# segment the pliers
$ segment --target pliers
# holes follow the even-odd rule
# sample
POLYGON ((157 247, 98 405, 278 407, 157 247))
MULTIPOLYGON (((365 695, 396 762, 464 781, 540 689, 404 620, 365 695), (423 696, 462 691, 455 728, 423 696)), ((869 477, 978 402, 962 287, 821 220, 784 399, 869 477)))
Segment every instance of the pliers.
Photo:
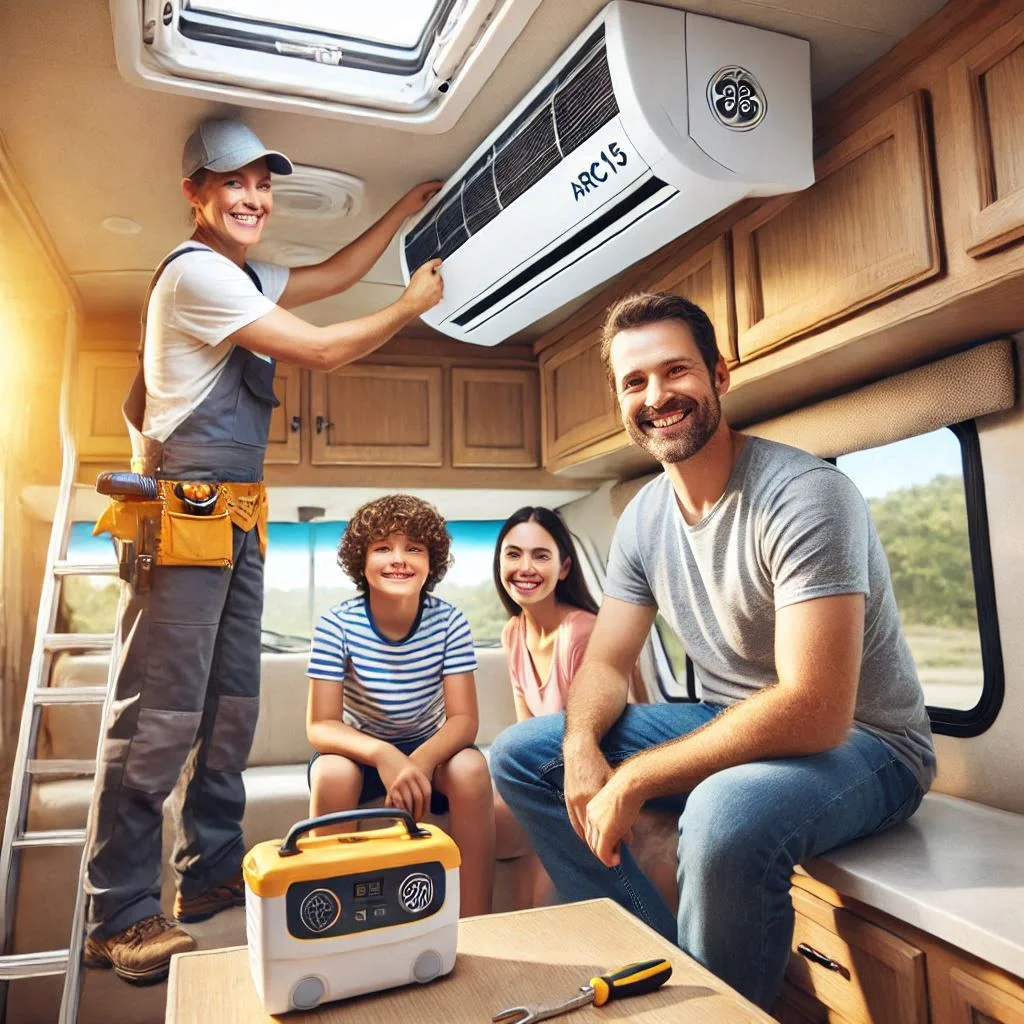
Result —
POLYGON ((558 1004, 542 1007, 515 1006, 501 1010, 492 1017, 493 1024, 534 1024, 590 1004, 600 1007, 615 999, 653 992, 668 980, 672 972, 671 963, 666 959, 660 958, 630 964, 610 973, 591 978, 588 984, 581 986, 578 994, 558 1004))

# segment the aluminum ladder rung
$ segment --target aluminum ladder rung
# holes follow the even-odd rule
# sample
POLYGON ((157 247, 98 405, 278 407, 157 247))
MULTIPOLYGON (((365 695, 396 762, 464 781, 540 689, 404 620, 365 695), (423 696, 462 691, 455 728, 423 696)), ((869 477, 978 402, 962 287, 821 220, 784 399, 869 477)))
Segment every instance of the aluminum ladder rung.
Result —
POLYGON ((86 830, 82 829, 61 829, 34 831, 27 832, 14 838, 12 845, 19 849, 49 847, 72 846, 85 844, 86 830))
POLYGON ((105 562, 88 563, 84 562, 76 562, 68 560, 60 560, 53 565, 53 573, 58 576, 117 576, 119 569, 117 563, 105 562))
POLYGON ((106 696, 106 687, 92 686, 84 687, 45 687, 35 691, 34 700, 37 705, 102 705, 106 696))
POLYGON ((24 978, 66 974, 70 953, 66 949, 0 956, 0 981, 7 981, 24 978))
POLYGON ((95 759, 30 759, 27 765, 27 772, 31 775, 39 777, 64 775, 87 776, 95 774, 96 764, 95 759))
POLYGON ((44 638, 43 646, 45 651, 49 652, 68 651, 108 651, 112 648, 113 640, 113 634, 57 633, 47 633, 44 638))

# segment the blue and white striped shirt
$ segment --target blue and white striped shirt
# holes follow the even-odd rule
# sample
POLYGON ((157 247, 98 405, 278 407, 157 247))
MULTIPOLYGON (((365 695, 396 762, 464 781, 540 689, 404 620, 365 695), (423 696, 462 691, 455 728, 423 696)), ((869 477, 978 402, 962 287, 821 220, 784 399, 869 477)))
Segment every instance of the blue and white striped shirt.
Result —
POLYGON ((307 675, 312 678, 343 683, 344 721, 370 735, 387 741, 428 739, 445 721, 443 677, 476 670, 476 661, 470 629, 464 615, 451 604, 431 594, 426 594, 418 617, 408 635, 397 642, 384 637, 374 625, 367 596, 356 596, 331 608, 321 616, 313 636, 307 675))

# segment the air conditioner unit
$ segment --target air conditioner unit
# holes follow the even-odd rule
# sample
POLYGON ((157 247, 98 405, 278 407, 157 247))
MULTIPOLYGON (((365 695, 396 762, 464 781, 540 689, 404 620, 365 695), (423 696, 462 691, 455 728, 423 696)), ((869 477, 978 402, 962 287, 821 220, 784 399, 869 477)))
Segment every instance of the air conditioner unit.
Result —
POLYGON ((404 276, 432 257, 444 258, 445 299, 422 319, 455 339, 492 346, 589 290, 740 199, 796 191, 813 183, 809 45, 805 40, 678 10, 616 0, 598 15, 547 73, 402 233, 400 249, 404 276))

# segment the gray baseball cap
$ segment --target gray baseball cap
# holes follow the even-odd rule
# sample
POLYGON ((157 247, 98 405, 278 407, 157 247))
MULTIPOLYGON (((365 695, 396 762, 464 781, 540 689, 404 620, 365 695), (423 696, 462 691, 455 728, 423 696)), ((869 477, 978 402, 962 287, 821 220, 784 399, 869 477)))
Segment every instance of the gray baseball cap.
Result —
POLYGON ((209 120, 201 124, 186 141, 182 156, 182 176, 188 178, 203 168, 218 172, 236 170, 260 158, 265 158, 269 171, 282 175, 292 174, 293 169, 291 161, 280 152, 267 149, 253 131, 238 120, 209 120))

